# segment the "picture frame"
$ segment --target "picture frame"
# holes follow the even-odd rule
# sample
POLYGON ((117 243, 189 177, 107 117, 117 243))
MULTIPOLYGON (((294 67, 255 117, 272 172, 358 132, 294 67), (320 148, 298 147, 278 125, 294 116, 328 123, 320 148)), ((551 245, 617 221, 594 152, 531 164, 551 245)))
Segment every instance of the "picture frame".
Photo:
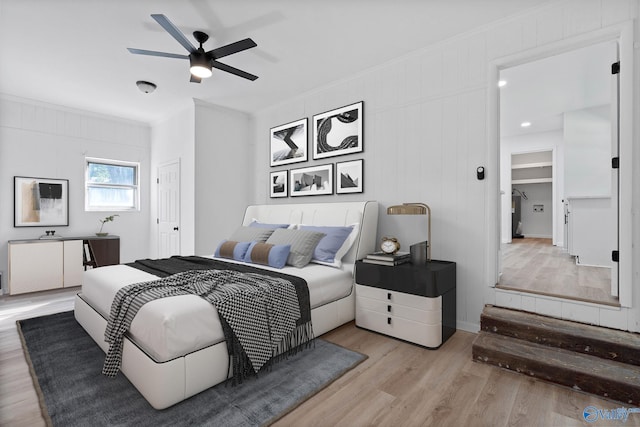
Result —
POLYGON ((364 118, 363 114, 364 106, 364 102, 360 101, 346 106, 313 116, 313 159, 319 159, 361 152, 363 151, 363 124, 364 118))
POLYGON ((270 166, 272 167, 294 163, 303 162, 308 160, 308 119, 304 118, 299 120, 278 126, 270 129, 270 166))
POLYGON ((333 164, 320 165, 290 170, 290 197, 300 196, 327 195, 333 194, 333 164))
POLYGON ((280 198, 288 196, 288 173, 287 169, 282 171, 272 172, 270 174, 270 198, 280 198))
POLYGON ((363 193, 364 176, 363 175, 364 168, 363 167, 364 160, 362 159, 355 160, 336 163, 336 194, 340 194, 363 193))
POLYGON ((69 226, 69 199, 68 180, 18 176, 14 176, 14 227, 20 227, 69 226))

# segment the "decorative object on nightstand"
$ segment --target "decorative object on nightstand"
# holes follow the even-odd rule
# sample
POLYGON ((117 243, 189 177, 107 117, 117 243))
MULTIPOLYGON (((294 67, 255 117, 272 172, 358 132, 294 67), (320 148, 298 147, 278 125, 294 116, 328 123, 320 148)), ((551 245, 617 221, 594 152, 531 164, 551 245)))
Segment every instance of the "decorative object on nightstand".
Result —
POLYGON ((383 237, 381 241, 380 247, 383 253, 392 255, 398 252, 401 246, 397 238, 393 237, 383 237))
POLYGON ((388 215, 428 215, 427 241, 411 245, 410 250, 412 263, 417 264, 424 264, 431 260, 431 211, 429 206, 423 203, 417 202, 419 203, 405 203, 388 207, 387 212, 388 215))
POLYGON ((456 331, 456 262, 430 260, 424 264, 404 263, 393 267, 366 262, 366 258, 361 261, 357 261, 355 267, 356 295, 356 326, 431 348, 438 348, 456 331))

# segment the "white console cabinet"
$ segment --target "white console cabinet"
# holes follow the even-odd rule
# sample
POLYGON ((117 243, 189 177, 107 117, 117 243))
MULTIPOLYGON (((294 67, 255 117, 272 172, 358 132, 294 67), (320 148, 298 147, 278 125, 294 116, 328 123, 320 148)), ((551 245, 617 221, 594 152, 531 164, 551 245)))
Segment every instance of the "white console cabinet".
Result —
POLYGON ((77 240, 51 241, 33 240, 10 242, 8 246, 8 288, 11 295, 46 290, 67 287, 78 286, 82 285, 83 261, 83 240, 77 240))

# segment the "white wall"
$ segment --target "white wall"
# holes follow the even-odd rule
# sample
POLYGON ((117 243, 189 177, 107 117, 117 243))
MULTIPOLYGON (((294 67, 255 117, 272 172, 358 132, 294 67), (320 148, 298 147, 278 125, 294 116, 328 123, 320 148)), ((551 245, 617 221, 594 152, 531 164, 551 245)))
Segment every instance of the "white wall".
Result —
MULTIPOLYGON (((365 159, 365 194, 346 196, 314 196, 312 202, 374 199, 381 203, 381 211, 378 235, 394 234, 407 244, 421 239, 426 226, 400 216, 390 217, 384 214, 386 207, 400 202, 421 201, 430 205, 433 213, 433 258, 457 261, 457 305, 458 327, 477 331, 481 311, 485 303, 495 303, 495 296, 489 287, 487 271, 496 260, 495 255, 486 251, 485 239, 493 239, 491 223, 496 219, 488 217, 489 205, 496 195, 490 194, 486 182, 475 180, 475 170, 478 165, 495 164, 498 153, 488 151, 489 63, 499 58, 547 45, 636 17, 638 13, 638 1, 606 2, 591 0, 556 2, 424 49, 402 58, 288 100, 256 114, 255 200, 259 203, 307 202, 301 198, 270 200, 268 196, 268 174, 273 170, 290 168, 269 168, 267 136, 270 127, 316 114, 358 101, 364 100, 364 154, 306 162, 304 166, 361 158, 365 159)), ((640 262, 636 253, 634 272, 637 279, 640 262)), ((486 169, 487 176, 499 176, 499 170, 486 169)), ((634 163, 639 166, 637 154, 634 163)))
MULTIPOLYGON (((521 211, 522 233, 525 237, 552 238, 553 231, 552 224, 552 183, 535 183, 533 184, 520 184, 512 186, 523 192, 527 195, 527 200, 521 199, 521 211), (534 211, 534 205, 543 205, 543 212, 538 212, 534 211)), ((562 213, 562 204, 556 208, 562 213)))
POLYGON ((159 123, 154 124, 151 136, 151 170, 150 203, 151 207, 150 224, 150 257, 154 258, 158 256, 158 228, 156 220, 158 216, 157 186, 158 166, 177 160, 180 162, 180 250, 182 255, 194 255, 195 239, 195 149, 194 141, 195 136, 195 107, 192 106, 159 123))
POLYGON ((55 229, 57 234, 65 236, 78 236, 93 235, 100 226, 99 220, 111 212, 84 212, 84 178, 85 156, 140 162, 140 179, 141 203, 139 212, 120 212, 118 218, 106 226, 105 231, 121 236, 121 262, 128 262, 148 256, 148 244, 150 153, 150 128, 145 124, 74 110, 54 105, 14 97, 2 96, 0 100, 0 199, 2 203, 0 214, 0 271, 7 273, 7 240, 38 238, 46 229, 55 229), (36 227, 14 228, 13 223, 13 176, 28 176, 69 180, 69 227, 36 227))
POLYGON ((245 113, 217 106, 201 101, 195 101, 195 253, 199 255, 212 255, 219 242, 228 237, 232 231, 241 225, 245 209, 252 201, 254 181, 252 136, 252 122, 250 116, 245 113))
POLYGON ((565 173, 565 196, 570 197, 610 197, 612 188, 611 177, 611 163, 609 159, 612 157, 611 136, 611 107, 607 106, 597 107, 564 113, 565 173))
POLYGON ((252 167, 254 163, 252 123, 251 116, 245 113, 217 106, 194 98, 192 106, 153 126, 152 137, 152 147, 151 220, 151 257, 157 257, 158 251, 157 226, 157 190, 156 179, 158 166, 179 159, 180 165, 180 254, 185 255, 211 255, 220 241, 228 237, 232 230, 240 226, 246 206, 253 203, 254 172, 252 167))

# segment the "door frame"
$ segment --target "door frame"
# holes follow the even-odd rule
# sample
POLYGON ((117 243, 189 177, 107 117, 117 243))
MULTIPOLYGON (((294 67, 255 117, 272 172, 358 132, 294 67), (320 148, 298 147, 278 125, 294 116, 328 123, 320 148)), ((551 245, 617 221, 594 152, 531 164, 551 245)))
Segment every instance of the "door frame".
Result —
POLYGON ((626 230, 618 233, 619 265, 619 302, 622 307, 632 307, 632 281, 633 277, 632 264, 632 176, 633 116, 633 20, 622 23, 497 59, 490 62, 487 74, 487 133, 488 153, 487 170, 497 172, 487 174, 488 195, 486 217, 490 219, 487 223, 485 238, 486 262, 486 284, 494 288, 498 282, 502 256, 500 231, 501 226, 500 161, 499 91, 498 84, 500 70, 530 62, 602 42, 617 41, 619 45, 620 72, 619 79, 619 156, 620 160, 619 177, 619 201, 618 218, 619 230, 626 230))

